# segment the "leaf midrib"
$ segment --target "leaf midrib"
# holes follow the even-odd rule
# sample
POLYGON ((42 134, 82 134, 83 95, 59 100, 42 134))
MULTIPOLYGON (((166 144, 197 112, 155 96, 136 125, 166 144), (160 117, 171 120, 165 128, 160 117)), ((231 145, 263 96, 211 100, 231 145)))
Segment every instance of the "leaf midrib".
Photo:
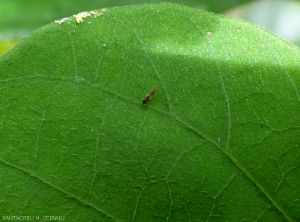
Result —
MULTIPOLYGON (((177 122, 184 128, 192 132, 199 137, 204 139, 215 147, 224 154, 229 161, 239 170, 243 173, 248 180, 250 180, 271 203, 285 218, 288 221, 292 222, 292 220, 289 216, 284 210, 258 182, 253 175, 246 170, 239 162, 235 157, 230 154, 227 150, 223 148, 212 139, 208 136, 195 128, 177 116, 161 109, 150 106, 148 110, 152 110, 158 113, 168 116, 172 120, 177 122)), ((131 98, 109 90, 98 84, 93 84, 85 80, 83 81, 76 81, 72 79, 55 77, 35 76, 27 76, 13 79, 9 79, 0 81, 3 83, 7 83, 12 81, 16 81, 30 79, 36 79, 44 81, 49 81, 51 82, 56 81, 78 85, 82 85, 90 88, 94 88, 99 89, 106 93, 119 98, 127 102, 129 102, 139 106, 141 105, 140 101, 137 101, 137 99, 131 98)), ((51 187, 72 197, 82 203, 87 205, 104 214, 118 221, 119 220, 108 214, 106 212, 90 203, 79 198, 74 195, 63 190, 57 186, 50 183, 39 177, 34 175, 28 171, 18 166, 5 161, 2 159, 0 159, 1 162, 16 169, 20 170, 28 175, 38 179, 51 187)))

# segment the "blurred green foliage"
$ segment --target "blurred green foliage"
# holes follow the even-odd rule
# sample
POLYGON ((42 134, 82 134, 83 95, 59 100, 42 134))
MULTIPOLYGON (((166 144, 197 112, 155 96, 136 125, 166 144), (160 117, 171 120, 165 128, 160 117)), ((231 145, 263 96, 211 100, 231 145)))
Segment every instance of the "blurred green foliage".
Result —
POLYGON ((253 3, 234 8, 226 12, 226 15, 246 20, 252 23, 257 24, 264 27, 280 36, 280 37, 300 46, 300 1, 282 0, 264 0, 262 1, 254 1, 253 3))

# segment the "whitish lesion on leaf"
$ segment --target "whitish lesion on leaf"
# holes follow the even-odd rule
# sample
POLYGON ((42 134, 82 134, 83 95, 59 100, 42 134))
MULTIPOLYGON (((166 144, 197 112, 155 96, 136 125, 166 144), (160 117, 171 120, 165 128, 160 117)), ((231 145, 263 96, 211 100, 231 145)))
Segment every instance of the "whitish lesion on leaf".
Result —
POLYGON ((61 24, 62 24, 68 21, 69 20, 71 19, 68 17, 64 18, 63 18, 59 20, 55 20, 56 23, 61 24))
MULTIPOLYGON (((99 11, 89 11, 81 12, 75 15, 73 15, 73 19, 74 18, 76 23, 79 24, 83 22, 86 18, 91 16, 96 17, 103 15, 104 13, 104 12, 108 9, 104 8, 99 11)), ((63 18, 59 20, 55 20, 56 23, 61 24, 66 23, 64 22, 70 21, 72 17, 65 17, 67 18, 63 18)))
POLYGON ((85 20, 84 19, 91 16, 96 17, 100 16, 104 14, 104 11, 108 10, 104 8, 105 9, 103 9, 99 11, 82 12, 81 12, 75 15, 74 16, 75 20, 77 24, 81 23, 85 20))
POLYGON ((214 34, 210 31, 209 31, 205 34, 209 37, 210 37, 214 34))
POLYGON ((90 12, 81 12, 75 15, 74 16, 76 23, 78 24, 83 22, 85 18, 86 18, 92 15, 92 13, 90 12))

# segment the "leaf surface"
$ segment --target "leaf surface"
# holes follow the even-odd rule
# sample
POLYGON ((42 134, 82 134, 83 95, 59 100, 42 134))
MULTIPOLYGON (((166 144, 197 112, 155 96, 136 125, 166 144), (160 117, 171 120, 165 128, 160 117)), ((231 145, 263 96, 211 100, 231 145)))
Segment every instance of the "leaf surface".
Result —
POLYGON ((37 31, 0 59, 0 118, 0 207, 2 215, 64 215, 66 221, 287 221, 297 221, 300 217, 299 165, 300 125, 300 56, 299 49, 260 28, 241 21, 230 19, 187 7, 169 4, 153 4, 99 10, 77 22, 73 17, 62 23, 52 23, 37 31), (143 98, 156 87, 156 96, 146 105, 142 105, 143 98))

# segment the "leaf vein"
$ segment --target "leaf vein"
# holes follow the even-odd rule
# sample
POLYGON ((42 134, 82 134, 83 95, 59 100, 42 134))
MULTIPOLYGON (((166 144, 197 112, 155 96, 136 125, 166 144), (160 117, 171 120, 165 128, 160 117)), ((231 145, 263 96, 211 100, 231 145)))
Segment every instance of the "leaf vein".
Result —
POLYGON ((42 178, 30 171, 14 164, 7 161, 1 158, 0 159, 0 163, 1 163, 5 166, 21 172, 28 176, 37 180, 41 183, 42 183, 46 185, 54 190, 70 197, 77 201, 83 205, 87 206, 101 214, 106 216, 114 220, 115 221, 119 222, 120 220, 111 215, 93 204, 85 200, 84 200, 77 196, 71 193, 64 190, 58 186, 53 184, 50 182, 42 178))
MULTIPOLYGON (((182 120, 177 116, 168 112, 152 106, 148 108, 161 114, 165 115, 169 117, 173 120, 179 123, 179 125, 187 129, 205 140, 210 143, 214 146, 234 165, 245 175, 245 177, 249 179, 261 192, 276 208, 288 221, 293 221, 284 210, 281 206, 279 206, 275 200, 271 196, 256 180, 254 176, 247 171, 239 162, 236 158, 229 153, 227 149, 225 149, 218 144, 212 139, 206 135, 189 124, 182 120)), ((136 105, 140 106, 139 100, 122 95, 111 91, 105 88, 100 85, 95 85, 88 82, 84 81, 79 82, 68 79, 58 78, 54 78, 38 76, 30 77, 30 79, 36 78, 41 80, 54 81, 59 81, 73 84, 82 85, 93 88, 97 88, 110 95, 115 96, 126 101, 136 105)), ((17 79, 22 79, 21 77, 17 79)))

